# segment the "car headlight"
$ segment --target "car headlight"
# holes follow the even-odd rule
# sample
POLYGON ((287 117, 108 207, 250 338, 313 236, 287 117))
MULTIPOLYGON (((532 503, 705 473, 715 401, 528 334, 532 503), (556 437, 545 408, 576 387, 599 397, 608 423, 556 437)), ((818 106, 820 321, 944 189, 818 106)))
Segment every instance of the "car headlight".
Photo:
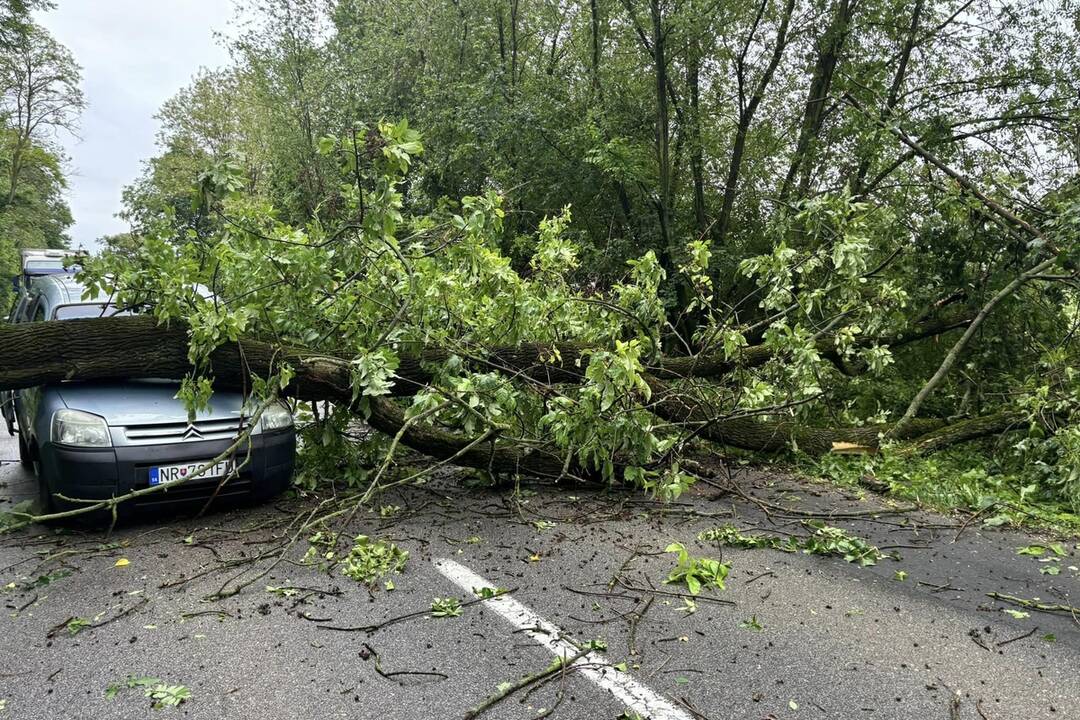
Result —
POLYGON ((257 431, 268 432, 285 429, 293 426, 294 422, 292 414, 288 407, 281 403, 275 403, 266 407, 261 414, 257 431))
POLYGON ((52 419, 51 434, 51 442, 67 445, 83 447, 110 447, 112 443, 108 426, 103 417, 82 411, 70 409, 62 409, 55 412, 52 419))

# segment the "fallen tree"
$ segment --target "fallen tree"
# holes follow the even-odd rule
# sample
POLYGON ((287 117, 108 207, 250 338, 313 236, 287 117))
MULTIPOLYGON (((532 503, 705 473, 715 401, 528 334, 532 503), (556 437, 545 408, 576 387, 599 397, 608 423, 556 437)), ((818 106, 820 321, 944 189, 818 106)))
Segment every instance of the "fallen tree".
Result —
MULTIPOLYGON (((161 326, 152 316, 85 319, 60 322, 0 325, 0 389, 15 389, 66 381, 120 380, 136 377, 183 379, 195 370, 188 358, 190 330, 182 321, 161 326)), ((892 426, 818 427, 796 420, 776 420, 769 412, 719 413, 691 389, 670 385, 670 381, 697 378, 721 379, 744 363, 751 366, 766 362, 771 352, 766 347, 749 347, 738 361, 716 358, 657 358, 646 374, 651 397, 643 405, 656 416, 714 442, 746 450, 770 452, 794 446, 813 454, 826 453, 838 442, 874 450, 892 426)), ((411 397, 434 382, 429 366, 446 360, 452 353, 442 349, 427 349, 403 357, 386 397, 367 397, 367 421, 377 430, 400 439, 401 444, 436 459, 499 473, 522 473, 545 477, 591 477, 595 471, 570 461, 557 448, 534 444, 522 447, 494 430, 474 438, 409 421, 403 408, 389 398, 411 397)), ((252 377, 270 377, 288 365, 293 372, 282 393, 297 399, 357 408, 350 359, 245 338, 216 347, 206 360, 205 369, 217 388, 250 393, 252 377)), ((558 347, 532 345, 498 348, 472 360, 475 365, 549 389, 581 382, 582 346, 565 343, 558 347)), ((997 413, 947 424, 933 419, 914 422, 897 438, 925 451, 999 432, 1018 422, 1015 413, 997 413)), ((934 326, 942 331, 962 327, 963 323, 952 321, 934 326)))
POLYGON ((338 432, 357 414, 392 441, 371 485, 378 486, 397 447, 409 447, 438 461, 505 475, 626 482, 665 496, 677 496, 689 481, 677 462, 690 441, 699 439, 749 451, 876 452, 885 441, 904 452, 922 453, 1072 414, 1068 349, 1044 364, 1032 350, 1044 336, 1073 336, 1063 312, 1022 318, 1027 335, 1000 350, 994 377, 1012 384, 1009 398, 969 403, 970 390, 931 407, 992 323, 1015 299, 1061 308, 1064 301, 1038 289, 1075 282, 1075 273, 1049 233, 1021 243, 1011 220, 996 239, 1013 251, 993 254, 971 266, 961 257, 953 278, 922 281, 908 272, 929 261, 896 241, 896 217, 844 195, 807 202, 776 222, 779 240, 769 253, 744 259, 736 270, 757 289, 734 306, 716 300, 708 242, 688 242, 674 278, 652 250, 630 263, 625 277, 604 288, 583 288, 574 278, 578 249, 566 236, 570 211, 541 222, 528 264, 515 267, 501 249, 502 198, 494 193, 462 199, 459 212, 406 219, 400 187, 419 143, 403 123, 358 137, 327 138, 352 172, 367 162, 341 212, 349 219, 336 228, 283 223, 265 204, 242 197, 236 168, 226 163, 204 176, 199 199, 213 234, 197 238, 149 235, 134 252, 108 255, 89 264, 81 275, 91 294, 107 292, 119 306, 147 309, 145 315, 0 326, 0 389, 63 381, 161 377, 182 380, 182 395, 193 407, 206 402, 211 388, 280 393, 305 401, 332 403, 338 432), (893 385, 878 395, 872 383, 885 376, 893 385), (679 306, 671 308, 670 284, 679 287, 679 306), (853 397, 877 406, 856 412, 853 397), (1019 363, 1039 368, 1024 378, 1019 363), (887 420, 907 406, 899 424, 887 420))

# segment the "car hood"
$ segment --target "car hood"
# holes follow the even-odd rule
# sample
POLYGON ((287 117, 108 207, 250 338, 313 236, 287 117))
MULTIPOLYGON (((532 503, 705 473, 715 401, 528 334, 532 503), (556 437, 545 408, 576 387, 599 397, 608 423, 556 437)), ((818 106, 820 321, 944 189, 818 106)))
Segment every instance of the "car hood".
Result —
MULTIPOLYGON (((156 380, 132 380, 122 382, 64 383, 50 387, 68 408, 86 411, 104 417, 110 426, 121 426, 187 422, 188 415, 183 403, 175 398, 180 386, 176 381, 156 380)), ((214 392, 210 402, 211 409, 197 413, 197 420, 226 420, 239 418, 244 402, 241 394, 228 392, 214 392)))

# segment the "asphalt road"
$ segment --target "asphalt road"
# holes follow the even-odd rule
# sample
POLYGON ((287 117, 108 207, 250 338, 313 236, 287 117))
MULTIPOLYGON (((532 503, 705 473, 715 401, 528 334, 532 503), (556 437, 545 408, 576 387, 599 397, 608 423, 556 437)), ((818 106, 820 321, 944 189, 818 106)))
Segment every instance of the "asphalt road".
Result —
MULTIPOLYGON (((986 596, 992 591, 1057 604, 1080 605, 1076 547, 1066 542, 1067 556, 1050 563, 1015 552, 1038 539, 920 512, 827 519, 898 556, 865 569, 837 558, 767 550, 722 550, 696 539, 699 532, 729 521, 746 530, 805 534, 804 515, 765 509, 741 496, 706 487, 667 508, 639 496, 532 487, 516 503, 508 492, 467 490, 443 481, 394 493, 382 502, 402 507, 389 519, 370 512, 358 515, 346 531, 391 539, 411 555, 393 590, 370 592, 350 579, 299 562, 308 545, 302 540, 266 575, 231 597, 208 601, 207 596, 267 567, 291 532, 290 522, 317 509, 314 499, 296 499, 194 519, 172 518, 104 531, 39 528, 0 537, 1 604, 0 718, 208 718, 212 719, 459 718, 501 685, 549 666, 553 643, 602 639, 608 648, 538 687, 520 690, 483 713, 481 718, 535 718, 554 708, 553 718, 618 718, 630 708, 657 718, 966 718, 989 720, 1080 717, 1080 624, 1067 615, 1033 612, 1015 619, 1003 610, 1017 608, 986 596), (662 584, 675 559, 662 551, 672 540, 733 565, 725 591, 703 591, 692 614, 683 610, 682 586, 662 584), (326 629, 370 625, 428 608, 435 596, 468 599, 469 572, 512 593, 499 600, 465 606, 460 617, 436 619, 425 613, 371 632, 326 629), (192 696, 179 707, 152 710, 142 688, 122 688, 109 700, 105 689, 130 677, 151 676, 188 689, 192 696), (78 617, 89 624, 74 635, 65 626, 78 617), (266 586, 303 588, 282 598, 266 586), (1039 572, 1050 565, 1061 568, 1057 576, 1039 572)), ((834 489, 755 471, 735 478, 745 494, 801 513, 887 510, 880 500, 851 498, 834 489)), ((34 494, 33 478, 11 463, 0 466, 0 510, 34 494)), ((0 439, 0 460, 15 459, 15 443, 0 439)))

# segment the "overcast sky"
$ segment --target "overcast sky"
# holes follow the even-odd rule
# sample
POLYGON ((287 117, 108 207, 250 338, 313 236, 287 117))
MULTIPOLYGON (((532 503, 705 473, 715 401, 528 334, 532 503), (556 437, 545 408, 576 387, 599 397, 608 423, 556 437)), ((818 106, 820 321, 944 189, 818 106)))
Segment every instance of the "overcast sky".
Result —
POLYGON ((142 162, 155 154, 154 138, 159 124, 153 117, 162 103, 185 85, 200 66, 216 67, 228 61, 228 54, 213 37, 213 30, 225 31, 232 14, 231 0, 58 0, 56 9, 38 15, 38 22, 70 49, 83 68, 83 90, 89 106, 81 118, 81 138, 59 137, 70 158, 69 200, 75 222, 70 232, 74 247, 95 248, 98 237, 127 230, 126 225, 114 216, 120 209, 121 189, 139 174, 142 162))

